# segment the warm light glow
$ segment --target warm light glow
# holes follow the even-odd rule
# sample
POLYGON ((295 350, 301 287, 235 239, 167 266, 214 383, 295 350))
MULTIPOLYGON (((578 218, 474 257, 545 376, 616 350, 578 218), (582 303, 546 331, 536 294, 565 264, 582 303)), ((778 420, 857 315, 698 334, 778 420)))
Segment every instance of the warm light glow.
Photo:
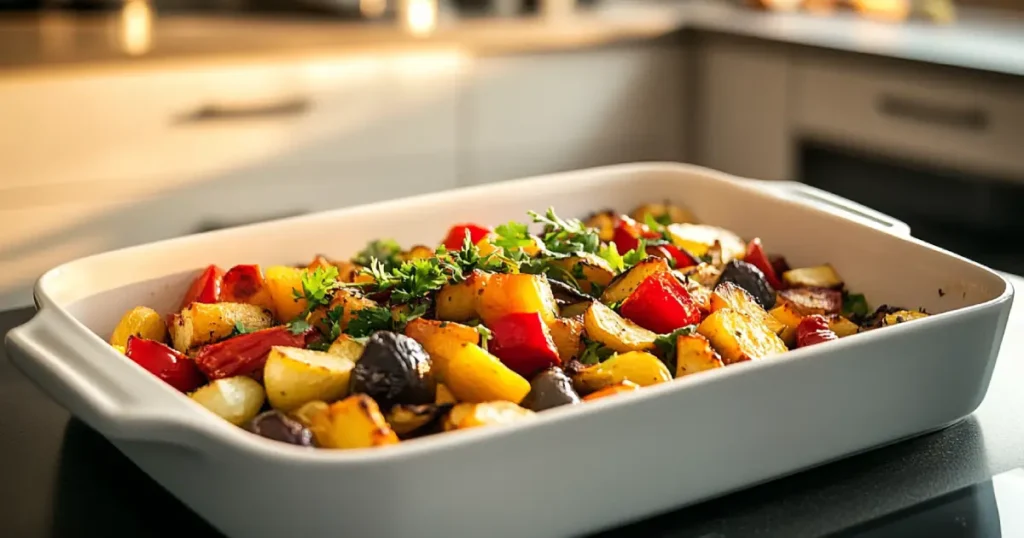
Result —
POLYGON ((868 18, 885 21, 898 22, 907 19, 910 11, 910 0, 854 0, 854 5, 857 11, 868 18))
POLYGON ((153 14, 151 5, 145 0, 127 0, 123 6, 121 13, 120 30, 120 37, 123 50, 130 55, 143 55, 152 48, 152 32, 153 14))
POLYGON ((360 11, 362 15, 368 18, 377 18, 384 14, 387 4, 387 0, 360 0, 359 5, 360 11))
POLYGON ((407 28, 410 32, 416 35, 423 35, 428 34, 434 30, 437 24, 438 10, 438 0, 405 0, 403 17, 407 28))

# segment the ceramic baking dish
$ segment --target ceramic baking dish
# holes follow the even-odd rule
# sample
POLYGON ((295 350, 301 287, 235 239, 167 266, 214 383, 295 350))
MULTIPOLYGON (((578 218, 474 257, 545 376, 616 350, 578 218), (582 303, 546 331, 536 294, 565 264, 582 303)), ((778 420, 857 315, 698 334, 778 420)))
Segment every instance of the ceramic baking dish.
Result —
POLYGON ((38 315, 6 337, 13 361, 53 398, 105 436, 150 475, 221 531, 234 537, 337 536, 553 537, 585 534, 693 503, 947 425, 973 412, 986 392, 1012 301, 1012 286, 994 271, 910 237, 906 225, 871 210, 799 184, 754 182, 680 164, 650 163, 599 168, 452 191, 198 235, 88 257, 50 270, 35 286, 38 315), (210 263, 304 263, 315 253, 347 258, 374 237, 394 237, 405 245, 436 242, 455 220, 495 224, 523 217, 526 210, 555 206, 561 215, 584 215, 597 208, 629 209, 641 202, 664 199, 685 202, 703 221, 727 227, 746 237, 757 236, 796 266, 831 262, 854 290, 865 293, 870 302, 924 307, 940 315, 763 360, 738 364, 614 398, 542 412, 533 422, 502 428, 484 428, 424 438, 382 449, 345 451, 304 449, 266 440, 229 425, 118 354, 103 342, 123 312, 140 303, 170 312, 198 268, 210 263))

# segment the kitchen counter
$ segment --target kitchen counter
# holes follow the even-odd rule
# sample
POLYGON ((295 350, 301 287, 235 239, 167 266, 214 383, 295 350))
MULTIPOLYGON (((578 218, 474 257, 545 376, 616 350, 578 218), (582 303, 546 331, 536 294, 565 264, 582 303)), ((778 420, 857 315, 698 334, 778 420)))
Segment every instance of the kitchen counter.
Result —
MULTIPOLYGON (((1018 300, 1012 309, 1000 355, 985 400, 972 416, 944 430, 866 453, 606 533, 601 536, 802 537, 837 532, 963 488, 1024 465, 1024 394, 1018 384, 1024 373, 1024 305, 1018 300)), ((139 470, 100 435, 68 415, 15 370, 0 347, 0 472, 5 477, 0 483, 0 536, 25 537, 159 536, 200 538, 219 534, 139 470)), ((994 507, 973 507, 973 512, 944 522, 943 531, 922 536, 977 536, 977 520, 994 507)), ((0 313, 0 335, 31 318, 31 308, 0 313)), ((1024 279, 1012 277, 1015 288, 1022 289, 1024 279)))
POLYGON ((495 54, 584 48, 634 40, 650 40, 688 29, 710 31, 773 41, 904 59, 1019 76, 1024 75, 1024 18, 1003 13, 962 9, 957 23, 946 26, 917 22, 891 24, 864 20, 847 13, 825 16, 758 12, 711 1, 682 2, 645 0, 607 1, 597 7, 550 17, 460 17, 442 12, 435 24, 424 20, 401 23, 348 22, 319 18, 276 18, 249 16, 156 15, 143 0, 130 0, 123 10, 104 14, 83 15, 51 13, 0 16, 0 72, 25 74, 84 68, 164 65, 168 62, 218 61, 300 54, 444 48, 455 48, 472 54, 495 54))

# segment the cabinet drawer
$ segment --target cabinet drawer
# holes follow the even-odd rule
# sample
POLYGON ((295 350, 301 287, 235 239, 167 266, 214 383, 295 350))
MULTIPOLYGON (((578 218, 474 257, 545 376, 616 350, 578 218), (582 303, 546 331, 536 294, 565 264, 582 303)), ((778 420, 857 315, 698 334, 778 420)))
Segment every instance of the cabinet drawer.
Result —
POLYGON ((795 121, 801 132, 820 138, 856 145, 888 154, 1001 177, 1024 177, 1024 154, 1020 150, 1024 135, 1024 84, 958 74, 915 65, 897 66, 856 61, 829 62, 826 58, 805 58, 795 68, 795 121))

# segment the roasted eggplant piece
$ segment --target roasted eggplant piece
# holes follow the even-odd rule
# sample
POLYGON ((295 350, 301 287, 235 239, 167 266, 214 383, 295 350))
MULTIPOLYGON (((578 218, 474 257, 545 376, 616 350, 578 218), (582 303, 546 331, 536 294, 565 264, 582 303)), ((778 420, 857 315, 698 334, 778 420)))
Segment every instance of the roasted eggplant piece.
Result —
POLYGON ((550 265, 558 270, 548 273, 551 279, 578 283, 581 290, 586 293, 592 293, 594 284, 603 289, 609 284, 616 274, 604 259, 592 254, 582 254, 552 261, 550 265))
POLYGON ((731 282, 743 289, 752 296, 763 309, 768 310, 775 306, 776 298, 776 292, 768 282, 764 274, 752 264, 737 260, 727 262, 718 283, 731 282))
POLYGON ((246 430, 266 438, 290 444, 309 447, 313 446, 313 436, 311 431, 298 421, 276 410, 271 410, 258 415, 245 425, 246 430))
MULTIPOLYGON (((593 300, 593 297, 581 292, 574 287, 558 280, 549 279, 549 283, 556 303, 560 310, 575 305, 582 303, 587 303, 593 300)), ((563 311, 562 315, 565 315, 563 311)))
POLYGON ((386 419, 388 423, 401 440, 442 432, 442 419, 448 411, 452 408, 453 404, 427 404, 425 405, 395 405, 387 414, 386 419))
POLYGON ((574 389, 572 381, 563 370, 557 367, 551 367, 537 374, 530 383, 531 387, 530 391, 521 403, 522 407, 535 411, 541 411, 555 407, 580 403, 581 399, 574 389))
POLYGON ((422 346, 410 337, 392 332, 380 331, 370 336, 362 356, 352 370, 350 388, 350 393, 354 394, 363 393, 368 395, 378 403, 382 409, 388 409, 397 404, 427 404, 435 402, 436 390, 436 382, 433 374, 431 359, 422 346))
POLYGON ((785 302, 792 303, 798 312, 805 316, 818 314, 827 315, 840 313, 843 304, 842 293, 837 290, 820 287, 804 287, 802 288, 793 288, 780 291, 778 295, 785 302))

